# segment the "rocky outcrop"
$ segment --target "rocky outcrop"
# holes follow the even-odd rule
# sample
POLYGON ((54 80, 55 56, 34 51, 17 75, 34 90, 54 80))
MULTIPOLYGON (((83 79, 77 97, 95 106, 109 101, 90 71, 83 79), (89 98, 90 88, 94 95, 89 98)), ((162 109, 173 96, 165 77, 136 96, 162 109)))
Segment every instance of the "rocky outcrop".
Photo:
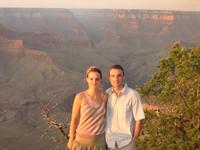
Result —
POLYGON ((65 44, 69 45, 70 47, 70 45, 72 46, 85 47, 83 48, 90 47, 94 47, 93 42, 92 41, 87 39, 88 38, 84 39, 86 38, 68 38, 70 39, 66 39, 65 44))
POLYGON ((149 16, 149 18, 144 18, 146 19, 153 20, 151 21, 158 22, 164 22, 165 24, 169 24, 173 23, 174 19, 174 15, 157 15, 159 14, 155 15, 149 16))
POLYGON ((15 39, 17 40, 10 39, 6 39, 8 38, 2 37, 0 35, 0 53, 2 53, 13 56, 28 56, 33 57, 37 59, 44 59, 48 61, 46 62, 52 63, 52 61, 48 54, 46 52, 42 51, 25 48, 23 48, 23 40, 15 39))
POLYGON ((32 57, 39 60, 46 60, 46 62, 51 63, 52 63, 52 61, 48 54, 46 52, 37 50, 27 49, 11 49, 5 48, 7 49, 0 49, 0 53, 1 53, 13 56, 27 56, 32 57))
POLYGON ((17 112, 16 111, 15 120, 20 120, 18 121, 24 122, 22 123, 30 126, 35 127, 40 123, 41 123, 42 119, 41 118, 41 113, 42 107, 44 104, 44 102, 34 101, 30 101, 32 102, 26 102, 25 104, 21 105, 17 112))
POLYGON ((151 110, 158 111, 160 109, 159 106, 155 105, 147 104, 143 104, 142 106, 144 110, 151 111, 151 110))
POLYGON ((19 108, 17 108, 19 107, 13 104, 0 104, 0 122, 5 122, 5 121, 14 119, 19 108))
POLYGON ((3 47, 17 49, 18 48, 22 48, 23 46, 23 41, 19 39, 15 39, 14 41, 14 39, 10 39, 6 38, 0 36, 0 46, 3 47))
POLYGON ((13 31, 12 31, 1 24, 0 25, 0 37, 5 37, 11 39, 9 38, 14 39, 16 39, 17 35, 17 33, 16 33, 13 31))
POLYGON ((13 48, 17 49, 18 48, 22 48, 23 46, 23 41, 21 40, 11 40, 9 44, 8 43, 8 48, 13 48))
POLYGON ((86 32, 85 31, 79 23, 74 17, 70 10, 62 9, 31 9, 27 8, 19 9, 15 8, 17 9, 12 8, 14 9, 0 9, 0 23, 1 23, 5 26, 10 28, 20 33, 61 33, 65 35, 67 37, 79 37, 83 38, 87 36, 86 32), (12 19, 12 24, 10 21, 11 17, 12 19))
POLYGON ((107 11, 104 10, 100 11, 88 11, 88 14, 83 12, 83 16, 79 11, 79 15, 77 12, 76 17, 77 15, 80 20, 81 17, 92 21, 88 23, 84 22, 86 29, 89 23, 93 24, 100 28, 97 30, 102 36, 104 41, 111 40, 118 41, 122 38, 123 39, 138 38, 136 37, 147 38, 151 38, 163 36, 167 35, 170 31, 172 26, 175 24, 177 16, 182 15, 180 14, 176 14, 176 12, 168 11, 156 11, 134 10, 119 10, 107 11), (105 19, 100 18, 102 14, 102 17, 104 14, 105 18, 105 19), (98 26, 95 22, 100 22, 98 26))
POLYGON ((155 23, 161 23, 170 24, 174 22, 175 18, 174 14, 173 13, 169 11, 169 12, 150 11, 140 11, 136 12, 128 11, 129 12, 122 10, 124 11, 115 11, 113 14, 113 18, 119 20, 123 20, 128 19, 134 22, 139 21, 151 21, 155 23))

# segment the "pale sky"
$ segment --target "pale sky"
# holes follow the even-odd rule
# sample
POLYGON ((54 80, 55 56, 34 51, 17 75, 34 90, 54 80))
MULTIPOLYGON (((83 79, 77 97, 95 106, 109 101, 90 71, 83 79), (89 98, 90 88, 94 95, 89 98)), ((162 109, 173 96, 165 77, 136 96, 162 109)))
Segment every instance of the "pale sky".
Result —
POLYGON ((39 8, 80 8, 107 9, 147 9, 166 10, 172 10, 193 11, 200 11, 200 0, 0 0, 0 7, 18 7, 39 8))

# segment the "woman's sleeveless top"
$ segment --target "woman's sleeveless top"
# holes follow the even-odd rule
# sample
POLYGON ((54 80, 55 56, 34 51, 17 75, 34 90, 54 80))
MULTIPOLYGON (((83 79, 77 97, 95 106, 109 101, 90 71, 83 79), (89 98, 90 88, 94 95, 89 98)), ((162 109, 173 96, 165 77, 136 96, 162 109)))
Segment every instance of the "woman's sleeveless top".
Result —
POLYGON ((80 114, 80 118, 78 126, 76 131, 78 135, 87 136, 93 136, 98 135, 104 133, 105 129, 105 124, 106 106, 106 101, 102 99, 100 104, 97 106, 92 106, 89 102, 91 97, 90 96, 83 93, 83 100, 81 104, 80 114))

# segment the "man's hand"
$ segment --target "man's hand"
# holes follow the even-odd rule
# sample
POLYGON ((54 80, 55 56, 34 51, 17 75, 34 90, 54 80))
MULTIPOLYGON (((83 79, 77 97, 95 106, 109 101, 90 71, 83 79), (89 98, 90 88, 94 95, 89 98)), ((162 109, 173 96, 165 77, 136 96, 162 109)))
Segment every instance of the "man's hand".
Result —
POLYGON ((139 120, 135 122, 135 127, 133 137, 133 141, 136 145, 138 138, 138 137, 140 133, 142 126, 141 121, 139 120))

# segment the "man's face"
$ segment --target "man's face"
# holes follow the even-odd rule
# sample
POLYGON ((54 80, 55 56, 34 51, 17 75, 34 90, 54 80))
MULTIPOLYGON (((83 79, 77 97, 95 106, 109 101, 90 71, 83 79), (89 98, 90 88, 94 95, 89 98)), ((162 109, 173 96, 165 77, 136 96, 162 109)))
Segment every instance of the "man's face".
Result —
POLYGON ((110 82, 114 89, 115 88, 122 88, 123 87, 123 83, 125 79, 124 74, 123 76, 123 71, 119 69, 111 69, 109 73, 109 78, 110 82))

